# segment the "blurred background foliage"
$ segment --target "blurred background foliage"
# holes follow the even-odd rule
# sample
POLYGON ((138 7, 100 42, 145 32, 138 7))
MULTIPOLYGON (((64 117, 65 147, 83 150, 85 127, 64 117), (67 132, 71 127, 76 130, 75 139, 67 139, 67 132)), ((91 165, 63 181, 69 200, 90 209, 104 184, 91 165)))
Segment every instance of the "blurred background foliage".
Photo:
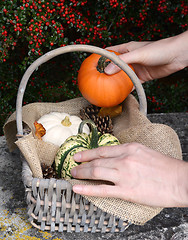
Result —
MULTIPOLYGON (((87 44, 97 46, 104 48, 111 45, 115 45, 130 41, 153 41, 179 34, 187 30, 188 16, 188 7, 185 1, 181 0, 179 1, 159 0, 154 1, 146 0, 127 0, 123 1, 115 0, 99 0, 93 1, 81 0, 53 0, 49 1, 43 0, 2 0, 0 3, 0 62, 0 134, 3 135, 2 126, 7 118, 15 109, 15 105, 18 87, 21 79, 28 66, 39 57, 45 53, 56 48, 72 44, 87 44)), ((44 101, 57 102, 81 96, 77 86, 77 73, 82 62, 89 54, 83 53, 69 53, 55 58, 40 66, 32 75, 28 84, 24 98, 24 104, 31 102, 44 101)), ((168 112, 180 112, 187 111, 187 68, 164 79, 152 81, 144 85, 145 91, 147 96, 149 113, 168 112)))

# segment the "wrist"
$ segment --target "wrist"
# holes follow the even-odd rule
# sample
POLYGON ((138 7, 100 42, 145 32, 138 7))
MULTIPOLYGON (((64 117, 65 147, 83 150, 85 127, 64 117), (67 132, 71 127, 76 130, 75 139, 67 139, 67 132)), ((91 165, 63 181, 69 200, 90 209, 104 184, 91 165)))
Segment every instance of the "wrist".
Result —
POLYGON ((178 199, 177 203, 177 207, 188 207, 188 163, 184 161, 183 160, 180 169, 179 167, 178 174, 178 178, 177 185, 178 183, 177 190, 178 188, 177 195, 177 199, 178 199))
POLYGON ((175 60, 179 65, 180 70, 181 70, 188 66, 188 31, 186 31, 178 35, 173 37, 173 43, 174 51, 176 52, 174 61, 175 60))

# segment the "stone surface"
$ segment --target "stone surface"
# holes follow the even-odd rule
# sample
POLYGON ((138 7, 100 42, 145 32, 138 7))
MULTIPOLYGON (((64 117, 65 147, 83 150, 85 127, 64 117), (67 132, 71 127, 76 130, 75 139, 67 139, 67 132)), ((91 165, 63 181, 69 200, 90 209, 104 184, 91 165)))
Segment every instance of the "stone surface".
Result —
POLYGON ((148 117, 149 118, 151 122, 165 124, 169 126, 175 130, 179 137, 182 149, 183 155, 183 159, 187 161, 188 161, 188 113, 167 113, 169 114, 163 113, 159 113, 161 114, 149 114, 148 117))
MULTIPOLYGON (((188 239, 188 208, 173 208, 165 209, 158 215, 143 226, 131 225, 125 232, 113 234, 112 233, 102 234, 97 233, 93 234, 87 233, 52 233, 39 231, 31 226, 27 218, 27 208, 24 196, 25 194, 21 176, 21 164, 18 151, 10 154, 6 145, 5 137, 0 137, 0 239, 6 240, 17 239, 35 240, 42 239, 52 239, 56 240, 60 239, 67 240, 98 240, 106 239, 110 240, 115 239, 139 240, 141 239, 148 240, 150 239, 155 240, 160 239, 181 240, 188 239)), ((188 113, 171 113, 169 114, 152 114, 147 116, 152 122, 163 123, 169 125, 176 131, 179 136, 182 147, 184 160, 188 161, 188 153, 187 149, 188 143, 188 136, 187 132, 188 128, 187 119, 188 113)))

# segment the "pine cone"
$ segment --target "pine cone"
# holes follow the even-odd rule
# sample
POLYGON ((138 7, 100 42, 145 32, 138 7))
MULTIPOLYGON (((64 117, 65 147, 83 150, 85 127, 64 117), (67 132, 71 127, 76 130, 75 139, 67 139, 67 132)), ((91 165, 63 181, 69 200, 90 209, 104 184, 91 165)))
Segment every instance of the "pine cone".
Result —
POLYGON ((105 117, 99 116, 95 116, 97 117, 93 117, 93 119, 92 119, 96 125, 99 132, 103 133, 102 134, 106 133, 110 133, 110 135, 113 131, 113 126, 111 118, 108 116, 103 116, 105 117))
POLYGON ((98 131, 102 133, 102 134, 107 133, 112 133, 113 131, 113 126, 111 118, 108 116, 103 116, 105 117, 99 116, 98 117, 99 110, 100 112, 100 107, 98 107, 94 105, 89 105, 89 106, 80 110, 80 116, 82 120, 89 119, 90 119, 94 122, 97 127, 98 131))
POLYGON ((58 177, 54 168, 52 164, 52 166, 47 166, 47 165, 43 163, 41 164, 43 175, 43 176, 45 179, 56 178, 57 180, 58 177))
POLYGON ((100 109, 101 108, 94 105, 89 105, 89 106, 80 110, 80 115, 83 120, 86 119, 92 119, 93 114, 95 116, 97 116, 98 112, 99 114, 100 109))

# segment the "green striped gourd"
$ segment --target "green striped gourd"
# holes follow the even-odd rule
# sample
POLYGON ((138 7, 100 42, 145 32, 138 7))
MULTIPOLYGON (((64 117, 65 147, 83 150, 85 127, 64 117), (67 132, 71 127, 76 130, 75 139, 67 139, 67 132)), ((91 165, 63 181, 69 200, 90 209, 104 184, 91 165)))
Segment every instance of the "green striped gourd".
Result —
POLYGON ((118 139, 114 136, 108 133, 103 134, 102 136, 100 132, 98 132, 97 128, 94 123, 90 120, 87 119, 82 121, 79 126, 78 133, 79 134, 68 137, 61 146, 57 152, 55 159, 56 173, 57 171, 58 176, 64 179, 68 179, 72 178, 72 176, 70 170, 74 167, 81 163, 79 163, 75 162, 73 157, 75 153, 86 150, 99 147, 102 146, 107 146, 118 145, 120 144, 118 139), (85 133, 83 133, 83 125, 88 123, 91 125, 91 131, 89 135, 85 133))

